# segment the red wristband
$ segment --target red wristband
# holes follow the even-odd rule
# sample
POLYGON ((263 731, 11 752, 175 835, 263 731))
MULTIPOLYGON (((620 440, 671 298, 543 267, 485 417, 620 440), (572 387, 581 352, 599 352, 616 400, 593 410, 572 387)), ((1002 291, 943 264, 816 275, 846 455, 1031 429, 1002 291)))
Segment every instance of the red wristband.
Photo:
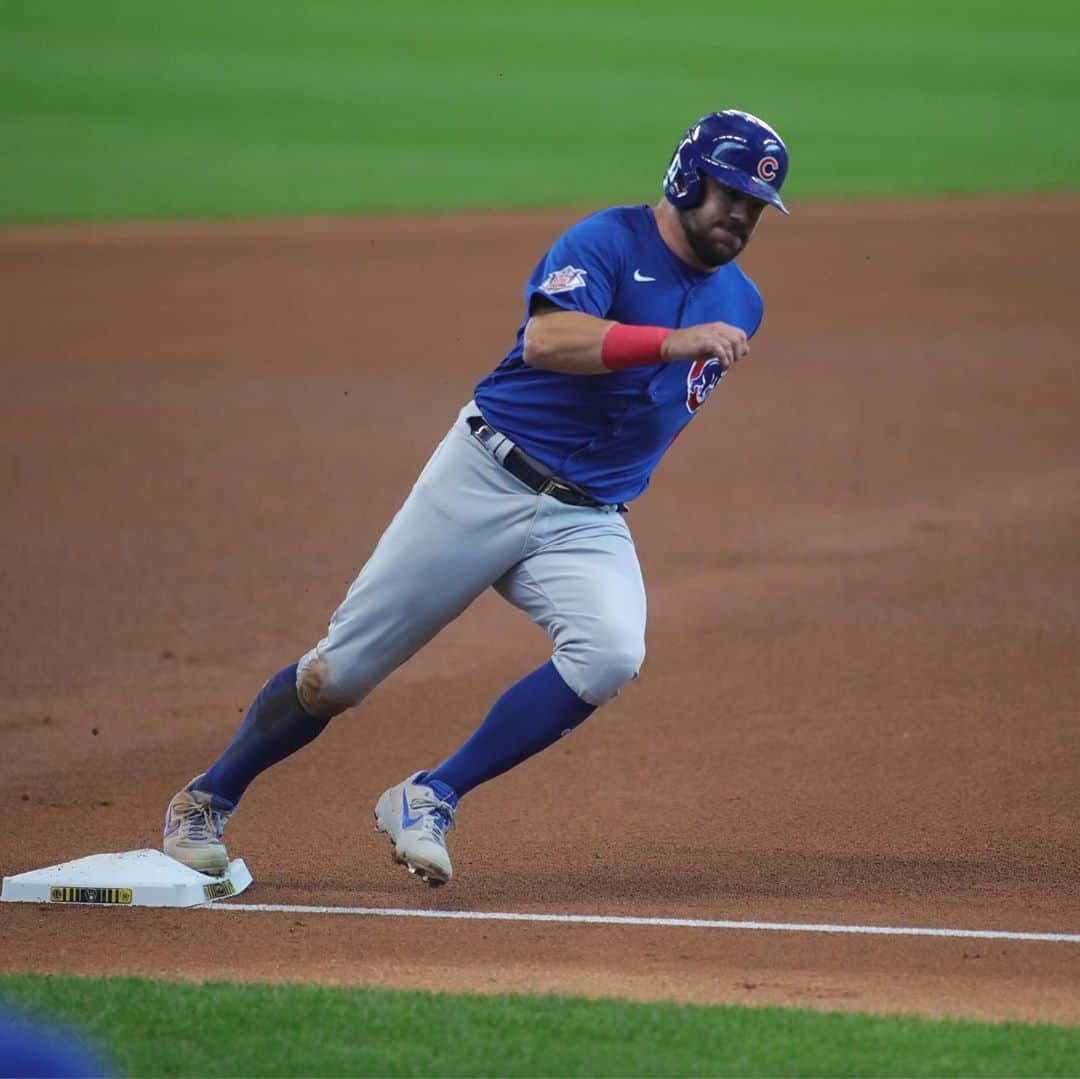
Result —
POLYGON ((660 362, 662 358, 661 349, 663 342, 671 331, 665 327, 653 326, 644 326, 614 323, 604 336, 601 349, 601 360, 609 370, 616 371, 635 366, 642 366, 660 362))

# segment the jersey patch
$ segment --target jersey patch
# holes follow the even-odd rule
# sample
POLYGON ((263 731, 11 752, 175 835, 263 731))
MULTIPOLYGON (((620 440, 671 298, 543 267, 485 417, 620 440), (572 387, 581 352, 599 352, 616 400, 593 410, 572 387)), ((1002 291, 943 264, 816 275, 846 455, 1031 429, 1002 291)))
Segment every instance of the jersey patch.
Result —
POLYGON ((540 290, 549 294, 556 294, 568 292, 578 288, 586 287, 585 277, 588 271, 582 268, 575 268, 572 264, 549 274, 539 286, 540 290))
POLYGON ((700 360, 693 363, 687 375, 687 395, 686 406, 688 411, 692 414, 703 404, 720 380, 724 373, 719 359, 713 358, 704 361, 700 360))

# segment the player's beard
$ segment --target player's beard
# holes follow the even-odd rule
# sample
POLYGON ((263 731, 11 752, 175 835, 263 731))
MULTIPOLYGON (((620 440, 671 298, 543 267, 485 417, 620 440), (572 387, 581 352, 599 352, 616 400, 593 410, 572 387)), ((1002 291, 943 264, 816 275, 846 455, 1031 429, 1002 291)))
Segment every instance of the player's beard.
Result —
POLYGON ((702 264, 715 268, 730 262, 744 250, 750 238, 746 228, 735 223, 702 219, 700 210, 679 210, 678 218, 687 242, 694 254, 702 264), (734 247, 719 243, 710 236, 712 228, 720 226, 735 237, 736 243, 734 247))

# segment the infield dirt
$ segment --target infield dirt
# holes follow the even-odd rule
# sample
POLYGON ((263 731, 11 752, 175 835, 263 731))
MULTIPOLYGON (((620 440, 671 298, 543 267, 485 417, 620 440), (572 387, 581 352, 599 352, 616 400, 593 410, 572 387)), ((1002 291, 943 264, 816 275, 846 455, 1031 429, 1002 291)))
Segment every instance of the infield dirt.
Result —
MULTIPOLYGON (((452 841, 457 879, 433 893, 394 867, 370 820, 376 795, 410 771, 435 764, 473 728, 501 689, 545 659, 547 639, 520 614, 490 594, 308 749, 255 782, 228 831, 229 846, 254 872, 250 902, 566 912, 1080 932, 1080 307, 1073 296, 1080 199, 1068 197, 805 206, 764 222, 744 262, 766 295, 766 320, 749 356, 710 399, 629 514, 650 595, 649 655, 641 678, 571 737, 465 800, 452 841)), ((96 852, 156 846, 168 797, 219 753, 263 679, 310 647, 475 382, 504 355, 520 317, 522 283, 539 254, 576 213, 214 225, 13 229, 0 233, 5 402, 0 406, 2 714, 0 869, 6 875, 96 852)), ((488 992, 524 990, 1080 1022, 1080 945, 202 912, 4 907, 0 909, 0 969, 376 984, 488 992)))

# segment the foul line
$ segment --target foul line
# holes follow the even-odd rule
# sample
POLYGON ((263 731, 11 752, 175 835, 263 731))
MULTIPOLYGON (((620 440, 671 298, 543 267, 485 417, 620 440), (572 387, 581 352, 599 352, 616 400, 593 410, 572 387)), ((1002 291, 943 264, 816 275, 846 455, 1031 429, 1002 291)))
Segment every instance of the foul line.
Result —
POLYGON ((692 919, 649 917, 476 911, 235 903, 228 901, 209 904, 210 909, 235 911, 447 919, 483 921, 526 922, 740 930, 751 931, 932 937, 998 940, 1080 943, 1080 934, 883 926, 692 919))

